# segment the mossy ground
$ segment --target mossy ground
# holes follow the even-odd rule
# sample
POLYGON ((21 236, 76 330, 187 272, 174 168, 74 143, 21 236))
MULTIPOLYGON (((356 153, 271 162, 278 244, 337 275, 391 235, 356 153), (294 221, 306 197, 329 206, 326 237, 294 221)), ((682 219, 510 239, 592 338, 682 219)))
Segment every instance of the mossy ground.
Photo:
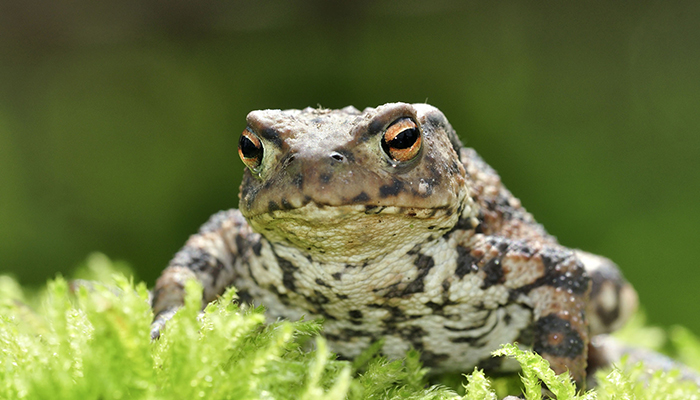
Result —
MULTIPOLYGON (((428 378, 428 371, 420 365, 418 352, 410 352, 404 359, 390 361, 376 354, 376 346, 353 362, 337 360, 328 350, 321 335, 322 325, 317 321, 282 321, 266 326, 263 308, 241 309, 234 301, 236 291, 230 290, 200 313, 201 286, 189 284, 185 307, 175 316, 159 340, 150 341, 149 327, 152 316, 147 300, 148 293, 144 283, 135 284, 124 276, 125 268, 101 255, 92 255, 76 275, 98 282, 71 292, 68 281, 60 277, 49 282, 46 287, 34 292, 25 291, 10 277, 0 277, 0 399, 409 399, 498 399, 510 393, 523 396, 529 400, 541 398, 542 381, 561 399, 700 399, 700 390, 692 384, 679 381, 673 373, 657 373, 646 381, 639 380, 642 366, 621 367, 599 373, 599 388, 579 394, 568 377, 555 375, 539 356, 508 344, 495 353, 514 358, 523 366, 521 376, 490 378, 478 370, 464 372, 468 375, 428 378)), ((696 368, 700 367, 700 342, 687 330, 676 328, 671 333, 671 339, 685 363, 696 368)), ((659 331, 635 327, 626 334, 633 340, 659 343, 659 331)))

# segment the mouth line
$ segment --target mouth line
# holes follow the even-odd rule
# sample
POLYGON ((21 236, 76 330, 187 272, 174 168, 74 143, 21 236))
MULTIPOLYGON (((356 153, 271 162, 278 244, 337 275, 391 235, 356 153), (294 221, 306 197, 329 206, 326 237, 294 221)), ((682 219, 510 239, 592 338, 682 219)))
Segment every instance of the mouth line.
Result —
POLYGON ((405 215, 410 218, 423 219, 429 219, 437 216, 450 215, 454 212, 449 206, 427 207, 402 206, 392 205, 360 204, 344 204, 338 205, 318 203, 311 200, 299 207, 294 207, 288 204, 286 207, 270 207, 265 211, 247 215, 248 218, 256 218, 267 216, 273 218, 285 216, 286 218, 292 217, 296 219, 311 219, 348 216, 351 215, 365 215, 369 216, 378 215, 405 215), (324 215, 313 215, 315 214, 326 214, 324 215))

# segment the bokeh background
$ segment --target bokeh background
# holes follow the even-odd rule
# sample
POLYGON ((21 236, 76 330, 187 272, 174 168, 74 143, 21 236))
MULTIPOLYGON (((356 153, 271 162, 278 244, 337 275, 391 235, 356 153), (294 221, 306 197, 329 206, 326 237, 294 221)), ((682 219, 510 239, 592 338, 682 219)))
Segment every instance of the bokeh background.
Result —
POLYGON ((698 200, 700 173, 700 3, 655 1, 622 2, 460 1, 271 1, 57 0, 5 0, 0 5, 0 272, 14 274, 23 284, 39 284, 59 273, 67 275, 93 250, 130 263, 139 277, 151 284, 179 247, 214 211, 235 207, 242 165, 237 156, 237 140, 248 111, 261 108, 341 107, 351 104, 361 108, 393 101, 428 102, 442 109, 467 145, 476 148, 536 217, 565 244, 610 256, 637 288, 652 324, 682 323, 700 334, 700 245, 698 200))

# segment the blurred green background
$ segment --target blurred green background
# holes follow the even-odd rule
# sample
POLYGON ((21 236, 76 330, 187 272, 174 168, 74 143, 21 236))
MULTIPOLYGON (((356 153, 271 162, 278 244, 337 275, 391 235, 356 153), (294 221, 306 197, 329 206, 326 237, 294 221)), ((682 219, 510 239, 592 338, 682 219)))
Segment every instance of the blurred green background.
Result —
POLYGON ((698 191, 700 171, 700 3, 652 1, 631 2, 441 1, 268 1, 246 2, 135 0, 90 2, 86 0, 11 0, 0 4, 0 272, 14 274, 23 284, 38 284, 60 272, 67 275, 94 249, 128 262, 150 286, 176 250, 213 212, 235 206, 242 167, 237 155, 237 140, 247 111, 262 108, 342 107, 351 104, 361 108, 393 101, 428 102, 442 109, 467 145, 476 148, 501 174, 505 183, 562 243, 605 255, 616 261, 636 287, 653 324, 681 323, 700 333, 699 305, 700 270, 698 191))

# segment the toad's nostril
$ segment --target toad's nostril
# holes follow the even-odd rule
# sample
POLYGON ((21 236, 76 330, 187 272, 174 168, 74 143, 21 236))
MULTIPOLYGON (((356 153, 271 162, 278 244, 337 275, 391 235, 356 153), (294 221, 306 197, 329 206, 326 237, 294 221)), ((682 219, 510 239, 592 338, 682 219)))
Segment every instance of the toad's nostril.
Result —
POLYGON ((343 162, 345 159, 345 157, 341 154, 337 152, 332 152, 330 156, 333 159, 339 162, 343 162))

